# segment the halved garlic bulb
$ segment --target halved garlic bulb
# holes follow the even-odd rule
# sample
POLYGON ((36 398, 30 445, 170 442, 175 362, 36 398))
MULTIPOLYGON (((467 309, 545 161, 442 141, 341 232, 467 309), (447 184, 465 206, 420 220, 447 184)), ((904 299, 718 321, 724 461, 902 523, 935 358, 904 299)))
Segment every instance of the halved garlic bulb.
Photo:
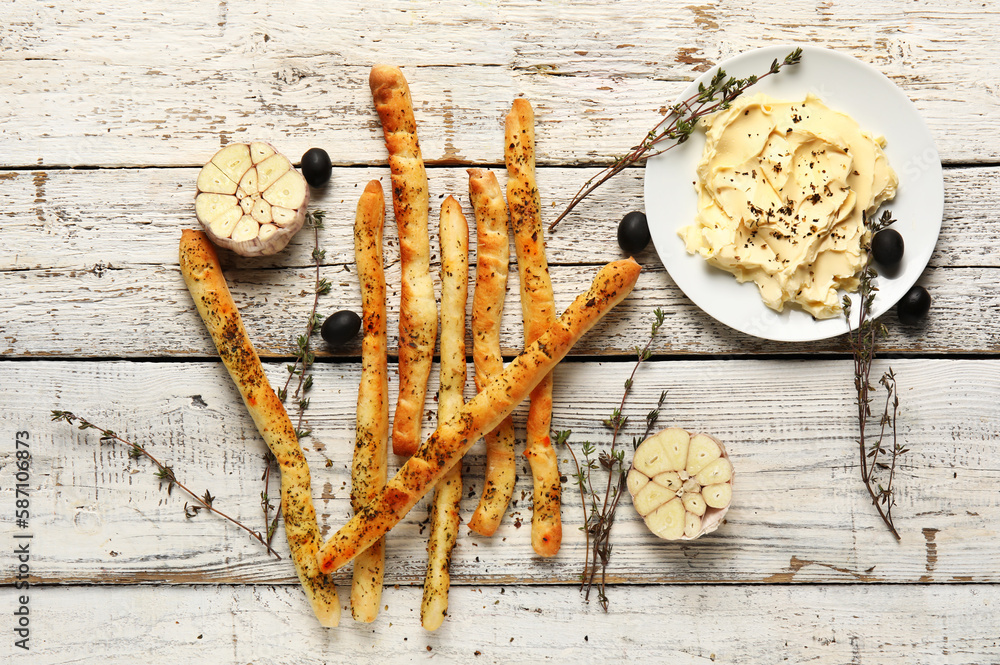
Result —
POLYGON ((668 428, 646 439, 635 450, 632 466, 627 476, 627 484, 635 508, 655 535, 668 540, 690 540, 715 530, 722 522, 731 502, 733 469, 723 446, 716 439, 704 434, 692 435, 684 429, 668 428))
POLYGON ((283 249, 304 223, 309 196, 309 188, 303 176, 296 171, 288 159, 264 142, 229 144, 218 151, 202 169, 197 179, 196 216, 213 243, 244 256, 262 256, 276 253, 283 249))

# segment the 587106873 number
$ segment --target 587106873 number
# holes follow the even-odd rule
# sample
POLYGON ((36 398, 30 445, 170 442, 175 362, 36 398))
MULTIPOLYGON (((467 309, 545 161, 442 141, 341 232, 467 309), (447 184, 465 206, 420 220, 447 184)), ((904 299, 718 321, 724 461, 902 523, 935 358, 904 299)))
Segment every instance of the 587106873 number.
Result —
POLYGON ((15 439, 15 520, 18 527, 22 529, 27 529, 30 516, 30 499, 28 488, 30 477, 30 470, 31 456, 29 439, 31 435, 26 431, 17 431, 15 439))

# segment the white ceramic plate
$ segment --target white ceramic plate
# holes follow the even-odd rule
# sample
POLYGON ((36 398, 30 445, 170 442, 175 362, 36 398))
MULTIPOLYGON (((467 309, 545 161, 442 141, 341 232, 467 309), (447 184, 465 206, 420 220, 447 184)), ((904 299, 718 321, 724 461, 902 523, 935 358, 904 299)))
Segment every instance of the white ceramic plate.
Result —
MULTIPOLYGON (((892 226, 904 237, 905 249, 901 266, 891 275, 879 275, 873 314, 879 316, 895 304, 913 284, 926 266, 938 238, 943 212, 943 183, 940 159, 933 140, 916 107, 892 82, 874 68, 847 55, 817 47, 803 46, 803 61, 757 83, 744 94, 765 93, 777 98, 801 99, 810 91, 832 108, 850 114, 866 132, 886 137, 885 151, 900 180, 896 197, 882 206, 891 210, 897 222, 892 226)), ((689 255, 676 231, 696 218, 697 198, 693 183, 705 142, 704 131, 697 131, 687 142, 647 161, 644 188, 645 206, 652 240, 667 271, 684 293, 705 312, 726 325, 750 335, 778 341, 805 341, 829 338, 849 331, 844 316, 819 321, 795 306, 778 314, 764 305, 754 282, 739 284, 731 274, 709 265, 700 255, 689 255)), ((720 64, 728 75, 740 78, 766 72, 774 59, 782 60, 795 46, 777 46, 746 52, 720 64)), ((680 98, 686 98, 695 93, 699 82, 707 82, 716 71, 715 67, 690 85, 680 98)), ((851 326, 857 326, 857 306, 851 326)))

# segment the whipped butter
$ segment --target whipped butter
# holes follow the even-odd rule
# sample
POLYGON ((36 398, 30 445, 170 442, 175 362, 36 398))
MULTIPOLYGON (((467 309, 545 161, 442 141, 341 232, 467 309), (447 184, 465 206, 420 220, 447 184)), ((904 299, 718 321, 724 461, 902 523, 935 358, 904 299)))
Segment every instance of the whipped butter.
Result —
POLYGON ((707 132, 707 142, 697 172, 698 213, 694 223, 679 230, 689 253, 700 253, 709 263, 733 274, 739 282, 754 281, 766 306, 780 312, 786 303, 795 303, 818 319, 830 318, 841 313, 839 290, 854 291, 858 285, 857 275, 867 260, 862 244, 868 240, 863 218, 895 195, 898 180, 883 151, 884 140, 862 130, 853 118, 829 108, 811 94, 801 101, 779 101, 762 94, 735 99, 731 107, 701 121, 707 132))

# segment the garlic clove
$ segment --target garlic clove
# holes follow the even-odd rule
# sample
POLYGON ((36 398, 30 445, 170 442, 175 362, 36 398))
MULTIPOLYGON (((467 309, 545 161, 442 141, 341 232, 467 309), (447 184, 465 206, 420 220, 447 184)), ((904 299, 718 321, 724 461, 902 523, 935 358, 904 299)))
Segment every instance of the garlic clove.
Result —
POLYGON ((262 190, 262 196, 270 205, 293 209, 300 207, 306 198, 307 192, 307 186, 303 177, 297 171, 289 171, 268 187, 262 190))
POLYGON ((636 449, 633 459, 633 467, 637 469, 649 477, 653 477, 664 471, 670 470, 663 443, 658 437, 653 437, 646 442, 648 445, 643 446, 641 450, 636 449))
POLYGON ((286 226, 296 221, 297 215, 297 211, 277 206, 272 205, 271 212, 274 223, 280 226, 286 226))
POLYGON ((272 221, 271 206, 265 199, 258 199, 255 203, 250 214, 259 224, 265 224, 272 221))
POLYGON ((715 440, 708 436, 703 434, 698 434, 691 438, 687 456, 687 461, 685 469, 692 476, 697 474, 707 465, 721 456, 721 450, 715 440))
MULTIPOLYGON (((258 185, 259 191, 263 192, 284 175, 292 169, 291 164, 287 158, 280 154, 276 153, 259 164, 256 168, 257 169, 258 185)), ((285 206, 288 207, 296 207, 294 206, 285 206)))
POLYGON ((228 210, 237 206, 237 200, 235 196, 206 192, 198 195, 196 199, 196 215, 205 223, 210 224, 216 219, 225 214, 228 210))
POLYGON ((686 520, 684 506, 679 498, 675 497, 662 505, 648 515, 646 522, 650 529, 657 535, 664 539, 673 540, 681 538, 684 534, 686 520))
POLYGON ((729 460, 724 458, 720 458, 711 462, 702 469, 696 476, 697 482, 704 486, 728 482, 732 477, 732 466, 729 460))
POLYGON ((686 430, 679 428, 668 428, 658 434, 664 444, 665 452, 669 461, 669 469, 673 471, 680 471, 686 468, 687 462, 688 450, 691 437, 686 430))
POLYGON ((684 537, 690 539, 696 538, 700 535, 702 528, 702 521, 699 516, 688 511, 685 515, 684 537))
POLYGON ((220 238, 229 238, 232 234, 236 226, 243 216, 239 207, 231 207, 225 212, 211 223, 209 227, 211 232, 220 238))
POLYGON ((732 493, 732 488, 730 483, 722 483, 720 484, 711 485, 703 489, 703 497, 708 507, 715 508, 724 508, 728 507, 731 501, 732 493))
POLYGON ((627 475, 626 481, 628 489, 631 495, 636 495, 650 480, 646 475, 632 468, 627 475))
POLYGON ((268 239, 279 231, 279 227, 272 224, 261 224, 259 231, 258 236, 262 242, 266 242, 268 239))
POLYGON ((259 193, 258 182, 258 176, 256 168, 251 167, 244 175, 239 184, 239 188, 242 192, 243 196, 248 197, 259 193))
POLYGON ((675 492, 681 490, 683 483, 678 473, 674 471, 669 471, 667 472, 661 473, 652 478, 652 481, 675 492))
POLYGON ((259 230, 259 225, 251 216, 243 215, 233 230, 231 237, 234 242, 242 242, 250 240, 257 237, 259 230))
POLYGON ((250 144, 250 151, 252 162, 255 165, 263 161, 269 157, 275 154, 275 150, 268 143, 255 142, 250 144))
POLYGON ((213 193, 217 193, 231 195, 236 193, 237 189, 237 183, 227 176, 216 164, 210 162, 205 164, 199 173, 197 184, 198 190, 202 192, 213 193))
POLYGON ((686 511, 700 518, 706 512, 707 506, 701 492, 689 492, 682 495, 682 502, 686 511))
POLYGON ((252 165, 248 145, 240 143, 230 144, 218 151, 211 160, 226 176, 234 182, 239 183, 247 169, 252 165))
POLYGON ((655 483, 647 483, 633 498, 633 504, 637 512, 644 517, 668 501, 672 498, 676 498, 676 493, 655 483))

